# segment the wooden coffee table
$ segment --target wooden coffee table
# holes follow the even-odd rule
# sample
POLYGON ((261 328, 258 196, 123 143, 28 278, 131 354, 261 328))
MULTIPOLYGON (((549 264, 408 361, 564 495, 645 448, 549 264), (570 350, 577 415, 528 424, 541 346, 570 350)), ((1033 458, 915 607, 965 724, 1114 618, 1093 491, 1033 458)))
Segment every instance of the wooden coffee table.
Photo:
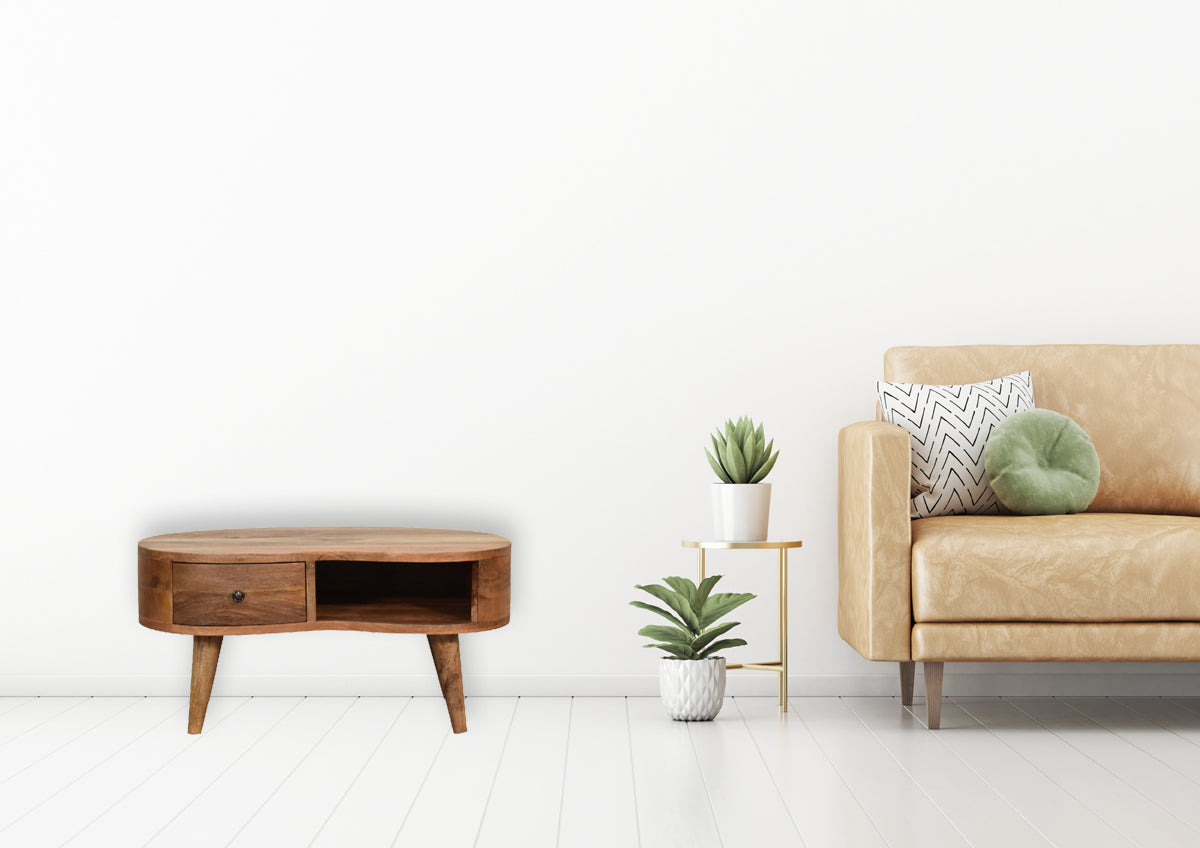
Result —
POLYGON ((510 540, 485 533, 409 528, 325 528, 244 529, 180 533, 146 538, 138 546, 139 622, 152 629, 194 636, 188 733, 201 732, 224 636, 318 630, 350 630, 426 634, 454 733, 466 731, 458 634, 495 629, 509 622, 510 592, 510 540))

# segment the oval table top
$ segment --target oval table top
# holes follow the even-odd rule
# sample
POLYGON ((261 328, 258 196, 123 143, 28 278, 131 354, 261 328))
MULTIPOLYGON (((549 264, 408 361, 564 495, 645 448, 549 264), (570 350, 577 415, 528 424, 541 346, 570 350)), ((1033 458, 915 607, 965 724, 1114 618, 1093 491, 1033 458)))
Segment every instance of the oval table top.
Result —
POLYGON ((177 560, 217 562, 251 561, 265 557, 282 559, 355 560, 368 553, 372 560, 387 561, 430 562, 492 559, 509 551, 512 543, 504 537, 480 532, 400 527, 296 527, 292 528, 255 528, 184 532, 150 537, 139 541, 139 550, 154 554, 166 554, 177 560))

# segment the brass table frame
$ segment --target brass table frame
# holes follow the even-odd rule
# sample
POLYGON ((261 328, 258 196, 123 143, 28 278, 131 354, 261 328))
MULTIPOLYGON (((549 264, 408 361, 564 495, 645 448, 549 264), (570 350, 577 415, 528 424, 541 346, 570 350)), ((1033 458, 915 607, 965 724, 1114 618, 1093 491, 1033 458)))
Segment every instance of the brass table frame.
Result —
POLYGON ((802 541, 768 541, 742 542, 691 540, 682 540, 682 547, 698 549, 698 579, 705 579, 705 551, 709 549, 731 549, 736 550, 759 549, 779 550, 779 660, 772 661, 727 664, 727 669, 744 669, 776 672, 778 676, 778 703, 781 710, 787 712, 787 646, 787 625, 788 621, 787 602, 787 578, 788 550, 802 547, 802 541))

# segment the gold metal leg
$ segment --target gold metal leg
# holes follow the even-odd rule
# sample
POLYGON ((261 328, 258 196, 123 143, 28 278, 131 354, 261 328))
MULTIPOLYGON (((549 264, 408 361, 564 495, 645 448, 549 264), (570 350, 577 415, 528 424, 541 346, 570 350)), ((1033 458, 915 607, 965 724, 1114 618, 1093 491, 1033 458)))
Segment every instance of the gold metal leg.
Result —
POLYGON ((781 668, 779 679, 779 706, 785 713, 788 708, 787 700, 788 686, 788 660, 787 655, 788 639, 787 563, 787 548, 780 548, 780 585, 779 589, 780 605, 779 652, 781 668))
MULTIPOLYGON (((788 548, 779 547, 779 660, 748 663, 730 663, 725 667, 730 670, 741 669, 772 671, 779 675, 778 688, 778 707, 784 712, 788 711, 788 560, 788 548)), ((697 544, 697 565, 698 583, 706 578, 706 559, 705 548, 697 544)), ((686 547, 696 543, 685 543, 686 547)))

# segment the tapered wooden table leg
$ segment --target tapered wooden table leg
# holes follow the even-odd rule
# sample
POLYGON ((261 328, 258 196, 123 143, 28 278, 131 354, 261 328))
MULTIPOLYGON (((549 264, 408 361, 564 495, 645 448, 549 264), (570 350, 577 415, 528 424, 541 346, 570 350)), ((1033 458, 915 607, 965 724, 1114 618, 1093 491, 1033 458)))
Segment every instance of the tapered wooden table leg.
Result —
POLYGON ((427 637, 435 665, 439 681, 449 714, 453 733, 462 733, 467 731, 458 634, 440 635, 429 634, 427 637))
POLYGON ((196 635, 193 640, 193 656, 188 727, 189 734, 199 734, 202 729, 213 684, 223 637, 196 635))

